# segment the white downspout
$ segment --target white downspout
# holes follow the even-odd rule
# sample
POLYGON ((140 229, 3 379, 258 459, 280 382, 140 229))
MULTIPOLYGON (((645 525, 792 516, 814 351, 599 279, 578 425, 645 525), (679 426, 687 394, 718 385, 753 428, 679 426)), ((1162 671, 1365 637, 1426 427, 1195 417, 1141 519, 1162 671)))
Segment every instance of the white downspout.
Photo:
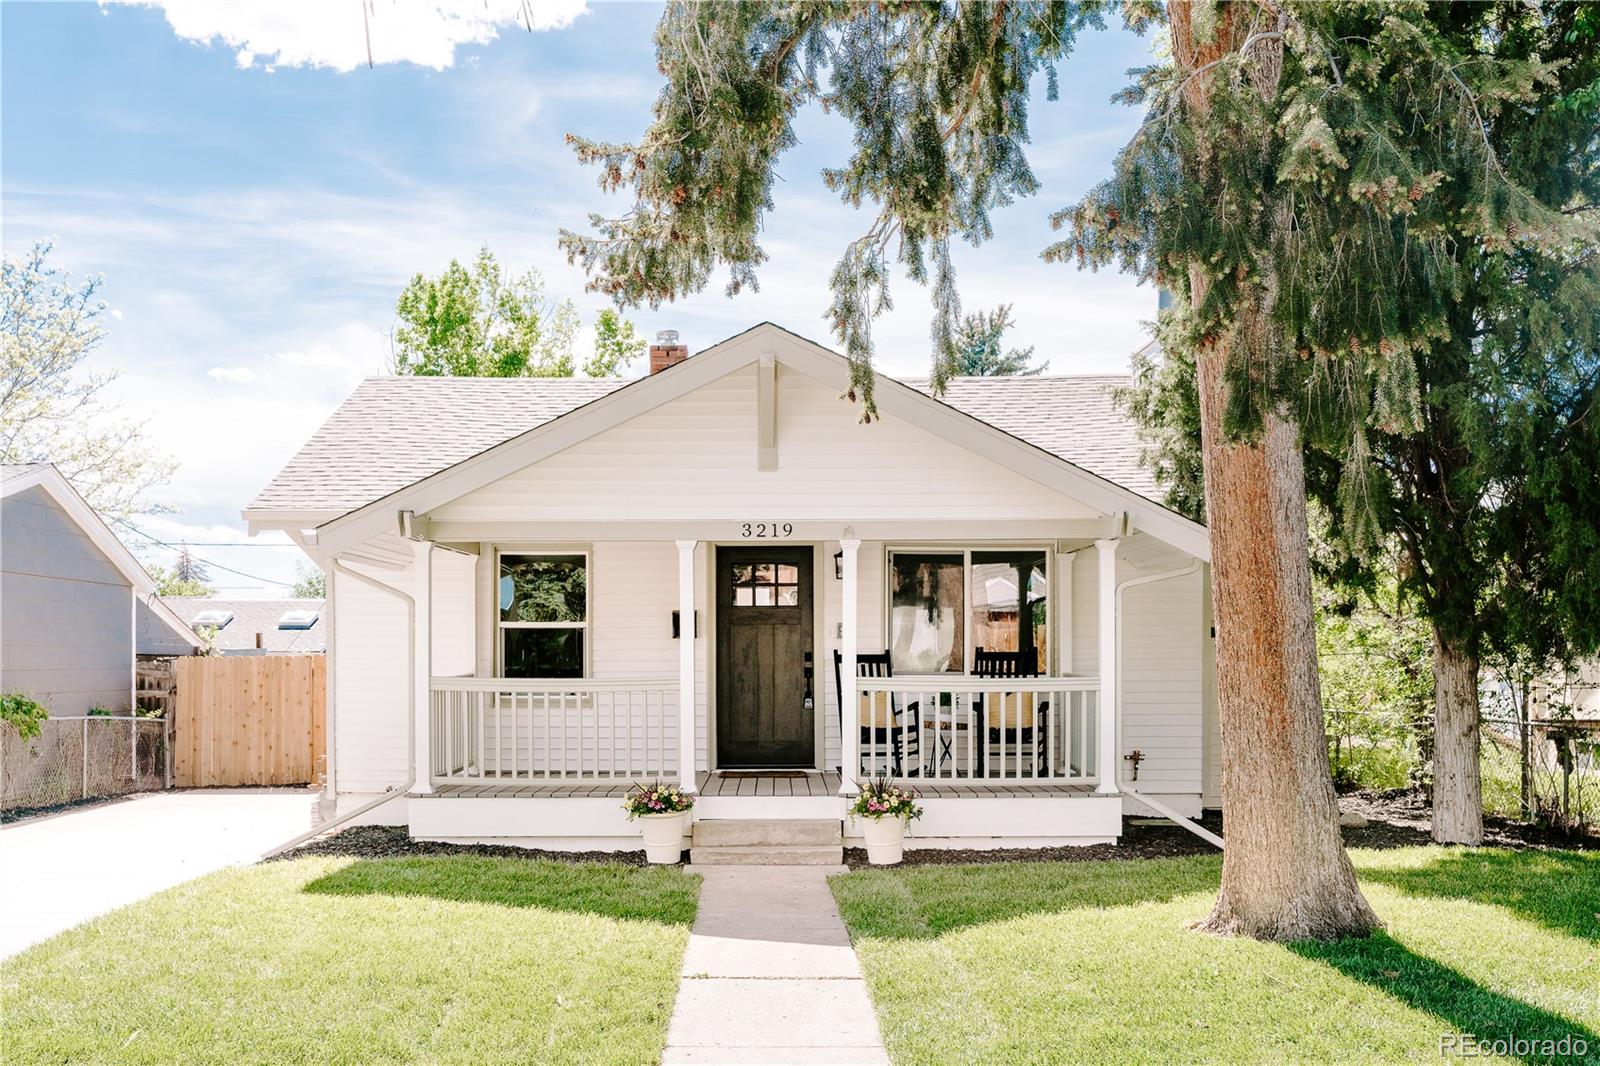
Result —
MULTIPOLYGON (((1191 575, 1199 571, 1201 564, 1200 559, 1194 559, 1187 567, 1129 579, 1116 585, 1116 614, 1115 653, 1119 667, 1116 672, 1116 707, 1118 730, 1117 751, 1121 750, 1121 729, 1123 706, 1121 690, 1123 672, 1120 668, 1122 650, 1123 598, 1125 591, 1130 588, 1191 575)), ((1137 800, 1183 828, 1200 837, 1220 849, 1224 847, 1223 839, 1164 803, 1138 791, 1121 780, 1119 760, 1111 769, 1112 778, 1119 792, 1137 800)))
MULTIPOLYGON (((263 853, 262 860, 273 858, 354 819, 383 804, 409 793, 416 780, 415 755, 416 748, 415 687, 413 683, 408 688, 407 720, 408 724, 407 780, 399 786, 391 786, 377 797, 358 806, 344 815, 322 823, 263 853)), ((416 602, 412 595, 367 575, 348 568, 335 556, 331 561, 331 570, 397 596, 406 602, 408 613, 408 676, 415 678, 415 656, 416 602)), ((330 727, 328 739, 328 750, 336 751, 336 739, 330 727)))

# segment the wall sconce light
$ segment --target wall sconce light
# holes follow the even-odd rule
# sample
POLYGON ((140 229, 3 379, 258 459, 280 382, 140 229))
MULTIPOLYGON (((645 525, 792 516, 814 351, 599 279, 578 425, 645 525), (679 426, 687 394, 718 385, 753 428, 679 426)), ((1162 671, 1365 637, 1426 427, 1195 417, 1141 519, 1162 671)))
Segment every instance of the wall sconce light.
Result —
MULTIPOLYGON (((671 617, 672 639, 680 639, 680 612, 676 609, 671 612, 671 617)), ((698 609, 694 613, 694 637, 698 638, 700 635, 698 621, 698 609)))
POLYGON ((843 553, 842 549, 833 555, 835 571, 835 578, 842 581, 842 567, 843 553))

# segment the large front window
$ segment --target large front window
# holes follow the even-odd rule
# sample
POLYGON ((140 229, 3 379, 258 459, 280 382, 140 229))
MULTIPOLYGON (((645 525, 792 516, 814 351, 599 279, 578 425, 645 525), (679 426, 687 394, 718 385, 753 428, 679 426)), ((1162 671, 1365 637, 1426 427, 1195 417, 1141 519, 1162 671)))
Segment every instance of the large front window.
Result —
POLYGON ((892 670, 898 674, 962 673, 967 669, 977 649, 1025 653, 1025 661, 1041 674, 1048 672, 1048 555, 1043 548, 981 550, 912 550, 891 552, 889 562, 890 603, 889 630, 892 670))
POLYGON ((581 554, 542 554, 504 553, 499 558, 498 594, 501 676, 512 678, 572 678, 584 676, 588 601, 588 558, 581 554))

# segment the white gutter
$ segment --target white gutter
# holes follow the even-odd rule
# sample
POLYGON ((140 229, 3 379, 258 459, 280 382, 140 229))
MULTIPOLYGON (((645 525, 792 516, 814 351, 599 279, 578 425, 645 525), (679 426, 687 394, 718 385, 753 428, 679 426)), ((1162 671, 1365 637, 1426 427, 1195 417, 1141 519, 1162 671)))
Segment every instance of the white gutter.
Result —
MULTIPOLYGON (((377 797, 358 806, 346 814, 324 822, 263 853, 262 860, 271 859, 356 818, 383 804, 409 793, 416 779, 415 761, 416 739, 415 706, 415 684, 408 687, 408 753, 407 758, 408 778, 402 785, 390 787, 377 797)), ((331 570, 402 598, 408 606, 408 676, 415 677, 415 649, 416 605, 415 598, 399 589, 347 567, 337 556, 331 560, 331 570)), ((336 743, 330 715, 327 732, 331 751, 336 743)))
MULTIPOLYGON (((1176 824, 1221 849, 1225 846, 1223 839, 1164 803, 1134 789, 1120 779, 1120 764, 1110 769, 1113 782, 1119 792, 1135 799, 1176 824)), ((1193 559, 1190 564, 1182 568, 1129 579, 1119 583, 1115 589, 1116 613, 1115 654, 1120 665, 1122 652, 1123 596, 1127 589, 1139 586, 1192 575, 1200 570, 1201 560, 1193 559)), ((1117 675, 1116 709, 1119 733, 1117 751, 1121 750, 1121 727, 1123 702, 1121 698, 1121 684, 1123 672, 1119 667, 1117 675)))

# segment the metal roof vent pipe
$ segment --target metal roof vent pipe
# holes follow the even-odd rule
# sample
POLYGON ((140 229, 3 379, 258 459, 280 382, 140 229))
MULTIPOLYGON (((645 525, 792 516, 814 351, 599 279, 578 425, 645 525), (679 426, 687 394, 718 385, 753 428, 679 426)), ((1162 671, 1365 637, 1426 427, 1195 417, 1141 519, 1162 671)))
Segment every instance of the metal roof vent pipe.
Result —
POLYGON ((679 333, 675 330, 661 330, 657 332, 655 342, 649 347, 650 375, 659 373, 686 360, 689 356, 688 347, 679 341, 679 333))

